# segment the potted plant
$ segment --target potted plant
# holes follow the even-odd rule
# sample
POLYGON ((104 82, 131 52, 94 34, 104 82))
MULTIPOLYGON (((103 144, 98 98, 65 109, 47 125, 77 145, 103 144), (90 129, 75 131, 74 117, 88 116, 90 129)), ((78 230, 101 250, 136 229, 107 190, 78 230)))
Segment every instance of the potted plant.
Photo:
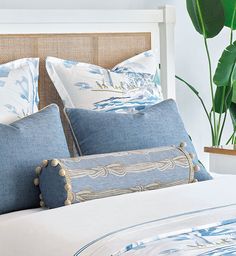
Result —
POLYGON ((227 116, 230 115, 232 120, 232 133, 226 143, 236 144, 236 41, 233 43, 233 32, 236 28, 236 0, 186 0, 188 13, 197 32, 198 32, 202 35, 208 63, 209 73, 209 82, 211 102, 212 104, 211 108, 208 110, 204 101, 197 89, 195 87, 178 76, 175 77, 189 87, 198 98, 204 110, 210 125, 212 141, 212 146, 219 146, 222 142, 222 134, 223 134, 227 116), (208 44, 208 40, 218 35, 225 26, 230 28, 229 45, 223 52, 214 75, 212 69, 212 63, 208 44))

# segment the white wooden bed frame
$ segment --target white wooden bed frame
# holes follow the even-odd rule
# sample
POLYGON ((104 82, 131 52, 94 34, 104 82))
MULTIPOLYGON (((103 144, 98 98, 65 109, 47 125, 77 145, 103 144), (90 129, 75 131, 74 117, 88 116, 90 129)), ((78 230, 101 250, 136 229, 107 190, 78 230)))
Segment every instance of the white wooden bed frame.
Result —
POLYGON ((30 10, 25 9, 17 10, 11 9, 0 10, 0 34, 23 34, 56 33, 85 33, 124 32, 151 32, 152 36, 152 48, 158 48, 160 52, 161 74, 161 81, 163 92, 165 98, 175 98, 175 74, 174 41, 174 27, 176 19, 175 14, 175 8, 172 6, 165 6, 155 10, 50 10, 30 10))

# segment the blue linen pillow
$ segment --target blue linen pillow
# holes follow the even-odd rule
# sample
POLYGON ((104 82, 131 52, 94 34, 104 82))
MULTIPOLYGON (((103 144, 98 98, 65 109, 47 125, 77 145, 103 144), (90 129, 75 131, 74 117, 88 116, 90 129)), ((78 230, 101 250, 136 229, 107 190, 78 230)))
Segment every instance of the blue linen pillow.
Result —
POLYGON ((86 156, 75 158, 57 160, 57 159, 52 160, 39 166, 39 183, 41 194, 41 206, 51 208, 83 202, 89 200, 135 192, 158 189, 171 186, 190 183, 194 181, 194 170, 192 160, 189 154, 183 148, 169 147, 162 147, 142 150, 86 156))
POLYGON ((0 124, 0 177, 0 214, 18 210, 39 207, 39 189, 32 184, 35 177, 35 168, 45 159, 59 157, 70 157, 66 142, 61 122, 58 107, 53 104, 36 113, 19 120, 9 125, 0 124))
POLYGON ((66 108, 65 111, 71 126, 76 144, 80 155, 102 154, 103 153, 123 151, 133 150, 174 145, 178 145, 182 142, 187 143, 186 150, 194 154, 194 163, 200 166, 200 170, 195 174, 195 178, 201 181, 211 179, 210 175, 199 161, 197 157, 195 149, 186 131, 182 120, 178 112, 176 104, 173 100, 169 99, 137 113, 131 114, 108 113, 91 111, 90 110, 66 108))

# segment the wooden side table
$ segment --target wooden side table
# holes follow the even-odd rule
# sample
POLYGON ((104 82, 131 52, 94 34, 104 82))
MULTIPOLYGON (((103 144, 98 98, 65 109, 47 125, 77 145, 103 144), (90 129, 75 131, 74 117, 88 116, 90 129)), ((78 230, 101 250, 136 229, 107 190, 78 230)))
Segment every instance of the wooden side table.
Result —
POLYGON ((210 147, 206 147, 205 146, 204 151, 210 154, 210 171, 215 173, 226 174, 232 174, 236 175, 236 145, 231 145, 229 146, 210 147))

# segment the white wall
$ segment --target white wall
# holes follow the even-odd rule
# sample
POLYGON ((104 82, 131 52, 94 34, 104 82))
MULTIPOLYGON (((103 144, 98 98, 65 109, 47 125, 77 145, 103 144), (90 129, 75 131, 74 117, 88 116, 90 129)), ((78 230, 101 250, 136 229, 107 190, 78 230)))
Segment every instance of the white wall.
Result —
POLYGON ((61 9, 86 8, 84 9, 93 8, 98 8, 102 9, 106 8, 110 9, 111 8, 136 8, 134 9, 141 8, 154 8, 158 5, 158 1, 154 0, 38 0, 40 1, 34 0, 1 0, 0 3, 0 8, 23 8, 21 9, 27 8, 31 9, 32 8, 57 8, 61 9))
MULTIPOLYGON (((177 12, 176 39, 176 73, 195 85, 196 85, 200 92, 207 101, 208 107, 210 103, 208 80, 208 73, 206 57, 202 38, 194 29, 188 16, 185 5, 185 0, 115 0, 63 0, 42 0, 38 1, 26 0, 0 0, 0 8, 58 8, 64 9, 83 8, 88 9, 101 8, 128 8, 132 9, 145 8, 155 8, 160 5, 167 4, 172 4, 176 6, 177 12)), ((210 129, 203 111, 198 101, 189 90, 179 83, 177 83, 177 99, 180 111, 184 120, 187 129, 191 135, 197 150, 201 158, 206 165, 208 162, 208 158, 207 154, 203 153, 203 146, 211 144, 210 135, 210 129)), ((229 39, 228 31, 225 30, 219 38, 210 40, 212 60, 215 65, 223 49, 228 43, 229 39)), ((228 124, 228 134, 232 133, 228 124)))

